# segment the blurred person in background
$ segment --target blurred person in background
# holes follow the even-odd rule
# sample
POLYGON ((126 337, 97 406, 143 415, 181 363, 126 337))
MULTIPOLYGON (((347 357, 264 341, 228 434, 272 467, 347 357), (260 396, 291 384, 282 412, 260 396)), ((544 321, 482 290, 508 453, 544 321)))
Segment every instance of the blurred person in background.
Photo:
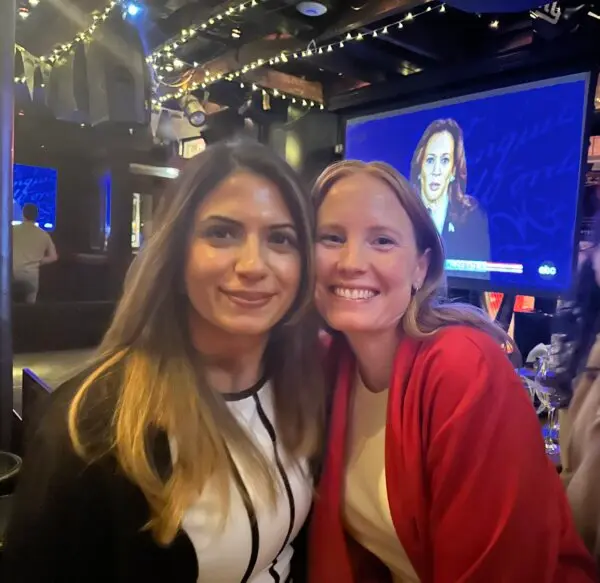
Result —
POLYGON ((563 467, 562 475, 579 533, 600 566, 600 344, 598 337, 600 330, 600 213, 594 219, 591 243, 580 266, 573 296, 563 302, 554 319, 552 353, 559 389, 570 403, 568 410, 562 412, 560 419, 561 460, 563 467))
POLYGON ((33 204, 28 203, 24 205, 22 210, 23 222, 12 227, 13 249, 13 286, 15 299, 31 304, 36 302, 39 289, 39 277, 40 267, 58 261, 58 255, 54 244, 50 235, 36 224, 38 216, 38 208, 33 204))

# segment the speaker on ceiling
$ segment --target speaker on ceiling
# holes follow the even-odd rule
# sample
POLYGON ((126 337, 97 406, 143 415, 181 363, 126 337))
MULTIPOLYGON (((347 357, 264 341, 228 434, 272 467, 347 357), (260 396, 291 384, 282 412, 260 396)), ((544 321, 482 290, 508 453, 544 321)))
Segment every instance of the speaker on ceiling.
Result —
POLYGON ((137 29, 126 20, 119 18, 115 18, 108 21, 98 29, 87 49, 87 74, 89 94, 90 123, 95 126, 108 123, 138 125, 148 125, 150 120, 150 100, 151 96, 149 72, 145 60, 142 42, 137 29))
POLYGON ((88 92, 86 74, 86 58, 83 46, 78 46, 75 50, 64 57, 52 68, 47 82, 46 103, 55 118, 64 121, 83 123, 88 123, 89 119, 88 102, 88 92))

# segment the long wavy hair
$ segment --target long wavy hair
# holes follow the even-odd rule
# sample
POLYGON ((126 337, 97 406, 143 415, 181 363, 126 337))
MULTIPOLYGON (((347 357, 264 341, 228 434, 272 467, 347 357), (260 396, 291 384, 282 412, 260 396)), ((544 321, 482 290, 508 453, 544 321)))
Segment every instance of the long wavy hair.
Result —
POLYGON ((454 143, 454 180, 448 187, 449 202, 449 213, 452 220, 459 223, 468 214, 477 207, 478 203, 474 198, 466 194, 467 188, 467 164, 463 132, 458 123, 453 119, 436 119, 426 128, 418 143, 412 158, 410 170, 410 181, 416 190, 420 193, 420 176, 427 145, 433 136, 440 133, 447 132, 451 135, 454 143))
POLYGON ((259 142, 239 142, 216 144, 188 162, 177 182, 159 228, 137 258, 126 280, 124 293, 99 350, 97 365, 78 390, 68 412, 68 429, 75 451, 88 462, 108 454, 116 459, 122 473, 141 489, 150 506, 149 527, 158 543, 168 544, 177 534, 185 509, 211 479, 220 498, 222 515, 227 517, 232 453, 240 465, 240 472, 251 479, 258 492, 268 492, 272 503, 277 487, 269 464, 231 414, 221 396, 208 386, 203 376, 202 357, 192 346, 187 315, 191 306, 184 287, 184 268, 195 211, 205 198, 228 176, 244 170, 266 178, 278 187, 294 221, 301 260, 301 283, 289 312, 271 333, 264 357, 264 366, 273 385, 278 436, 292 459, 314 456, 320 450, 324 412, 324 387, 318 360, 318 323, 312 312, 313 284, 314 213, 309 198, 291 167, 259 142), (155 464, 153 448, 160 433, 177 446, 169 475, 161 475, 155 464), (110 411, 107 430, 102 431, 99 413, 101 406, 110 411), (116 395, 107 394, 106 386, 117 386, 116 395))
POLYGON ((366 162, 351 160, 336 163, 327 168, 318 179, 313 189, 313 200, 317 211, 327 195, 334 185, 342 179, 357 174, 366 173, 380 180, 390 187, 410 219, 415 233, 417 252, 422 254, 429 250, 430 263, 422 287, 413 294, 409 306, 401 319, 400 326, 407 335, 414 338, 422 339, 432 335, 445 326, 454 325, 465 325, 480 329, 488 333, 503 346, 512 346, 512 341, 503 329, 491 320, 484 311, 471 305, 448 301, 445 295, 444 251, 440 236, 421 198, 417 196, 409 182, 393 167, 383 162, 366 162))

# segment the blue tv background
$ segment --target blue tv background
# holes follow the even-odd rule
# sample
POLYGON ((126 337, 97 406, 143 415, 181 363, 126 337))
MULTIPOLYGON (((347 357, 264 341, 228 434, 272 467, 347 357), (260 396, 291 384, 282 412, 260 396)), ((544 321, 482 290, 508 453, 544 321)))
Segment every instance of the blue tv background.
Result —
POLYGON ((38 208, 38 223, 40 227, 48 231, 54 230, 56 223, 57 174, 56 170, 51 168, 14 164, 13 191, 13 220, 22 221, 22 209, 24 204, 33 202, 38 208))
POLYGON ((524 264, 523 274, 491 273, 488 288, 495 289, 526 289, 530 291, 560 292, 569 288, 572 282, 574 233, 576 229, 583 136, 585 129, 587 86, 587 75, 578 75, 527 86, 514 87, 502 93, 473 95, 451 102, 437 102, 415 111, 397 111, 369 118, 356 118, 348 122, 346 130, 346 159, 388 162, 409 178, 411 160, 419 140, 427 126, 438 118, 454 118, 463 129, 468 170, 467 193, 477 199, 488 215, 492 261, 524 264), (558 271, 552 279, 544 279, 537 270, 545 262, 552 262, 558 271))

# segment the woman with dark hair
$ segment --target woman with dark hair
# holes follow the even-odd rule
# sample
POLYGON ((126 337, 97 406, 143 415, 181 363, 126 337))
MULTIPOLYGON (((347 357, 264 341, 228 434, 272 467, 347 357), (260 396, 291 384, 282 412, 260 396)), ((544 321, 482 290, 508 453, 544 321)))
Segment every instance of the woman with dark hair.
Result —
POLYGON ((443 240, 447 258, 457 260, 490 261, 490 246, 487 216, 474 198, 466 194, 467 180, 467 166, 463 134, 462 129, 454 119, 439 119, 429 125, 419 141, 412 159, 410 179, 432 217, 435 225, 443 240))
POLYGON ((600 567, 600 427, 598 421, 600 417, 600 344, 599 340, 600 326, 600 215, 595 216, 592 234, 591 247, 585 251, 585 257, 580 266, 573 297, 564 301, 553 319, 552 354, 556 382, 563 405, 570 403, 569 410, 561 410, 560 431, 562 474, 578 531, 600 567))
POLYGON ((310 312, 313 295, 313 212, 293 170, 265 147, 253 141, 213 145, 186 164, 158 230, 141 251, 93 367, 54 392, 26 454, 4 552, 5 582, 39 581, 84 582, 267 583, 297 577, 292 568, 292 544, 307 516, 312 501, 312 476, 309 463, 321 449, 324 412, 324 392, 318 363, 318 328, 310 312))
POLYGON ((575 284, 571 295, 563 300, 552 321, 553 357, 553 368, 557 376, 556 380, 564 401, 568 402, 572 392, 572 382, 583 370, 596 336, 600 331, 600 213, 594 217, 590 246, 582 254, 582 259, 578 267, 575 284))
POLYGON ((510 343, 507 334, 475 307, 442 301, 439 294, 444 282, 444 255, 438 231, 407 180, 387 164, 348 161, 332 165, 318 180, 314 191, 317 210, 316 303, 334 333, 328 361, 335 383, 328 444, 313 515, 309 554, 311 583, 508 583, 592 583, 597 580, 595 566, 576 533, 559 476, 545 454, 540 426, 528 396, 501 346, 510 343))

